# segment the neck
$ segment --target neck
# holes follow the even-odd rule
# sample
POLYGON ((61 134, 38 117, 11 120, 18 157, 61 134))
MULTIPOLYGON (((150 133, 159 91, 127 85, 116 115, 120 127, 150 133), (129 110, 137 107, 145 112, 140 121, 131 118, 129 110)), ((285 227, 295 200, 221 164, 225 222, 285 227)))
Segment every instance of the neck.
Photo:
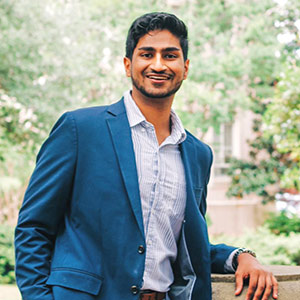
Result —
POLYGON ((146 119, 149 122, 154 126, 156 133, 157 139, 160 145, 171 133, 170 126, 170 115, 172 103, 173 103, 174 95, 164 98, 152 98, 146 97, 139 92, 135 88, 132 91, 132 97, 146 119))

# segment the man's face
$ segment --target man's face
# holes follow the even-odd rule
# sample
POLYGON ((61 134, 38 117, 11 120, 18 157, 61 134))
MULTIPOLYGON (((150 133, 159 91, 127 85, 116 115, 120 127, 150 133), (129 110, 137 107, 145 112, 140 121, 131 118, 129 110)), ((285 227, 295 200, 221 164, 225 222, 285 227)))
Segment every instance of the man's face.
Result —
POLYGON ((132 59, 124 57, 124 63, 127 77, 131 77, 133 85, 133 91, 138 92, 144 96, 150 98, 166 98, 174 95, 180 87, 188 72, 189 60, 184 61, 182 49, 181 48, 179 39, 167 30, 156 30, 148 33, 140 38, 133 53, 132 59))

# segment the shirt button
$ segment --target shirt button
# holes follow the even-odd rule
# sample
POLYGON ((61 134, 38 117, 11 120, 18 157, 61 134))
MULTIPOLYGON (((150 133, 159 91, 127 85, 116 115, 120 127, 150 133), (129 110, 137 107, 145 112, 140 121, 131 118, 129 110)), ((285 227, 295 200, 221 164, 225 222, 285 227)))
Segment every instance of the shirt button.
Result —
POLYGON ((133 285, 131 288, 132 295, 133 293, 134 295, 138 294, 139 290, 137 286, 133 285))
POLYGON ((138 248, 138 252, 139 254, 143 254, 145 251, 145 249, 143 245, 140 245, 138 248))

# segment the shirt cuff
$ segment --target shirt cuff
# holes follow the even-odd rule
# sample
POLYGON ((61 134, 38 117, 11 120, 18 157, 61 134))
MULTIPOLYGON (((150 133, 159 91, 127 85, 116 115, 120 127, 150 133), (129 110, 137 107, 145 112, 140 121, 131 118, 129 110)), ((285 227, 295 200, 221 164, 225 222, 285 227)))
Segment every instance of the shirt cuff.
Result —
POLYGON ((225 272, 228 273, 235 273, 235 271, 232 265, 233 258, 235 254, 238 250, 239 249, 235 249, 235 250, 231 252, 226 261, 224 267, 225 272))

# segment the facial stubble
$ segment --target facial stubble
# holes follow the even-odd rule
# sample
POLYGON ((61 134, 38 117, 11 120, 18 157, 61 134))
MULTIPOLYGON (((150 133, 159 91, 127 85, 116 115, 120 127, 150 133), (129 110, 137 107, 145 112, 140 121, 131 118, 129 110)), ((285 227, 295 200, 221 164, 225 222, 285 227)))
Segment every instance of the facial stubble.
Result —
POLYGON ((176 82, 176 83, 173 89, 170 90, 163 93, 155 93, 147 92, 147 91, 143 86, 139 84, 137 80, 135 80, 133 75, 131 72, 131 80, 134 87, 147 98, 162 99, 169 97, 175 94, 180 88, 182 84, 183 80, 176 82))

